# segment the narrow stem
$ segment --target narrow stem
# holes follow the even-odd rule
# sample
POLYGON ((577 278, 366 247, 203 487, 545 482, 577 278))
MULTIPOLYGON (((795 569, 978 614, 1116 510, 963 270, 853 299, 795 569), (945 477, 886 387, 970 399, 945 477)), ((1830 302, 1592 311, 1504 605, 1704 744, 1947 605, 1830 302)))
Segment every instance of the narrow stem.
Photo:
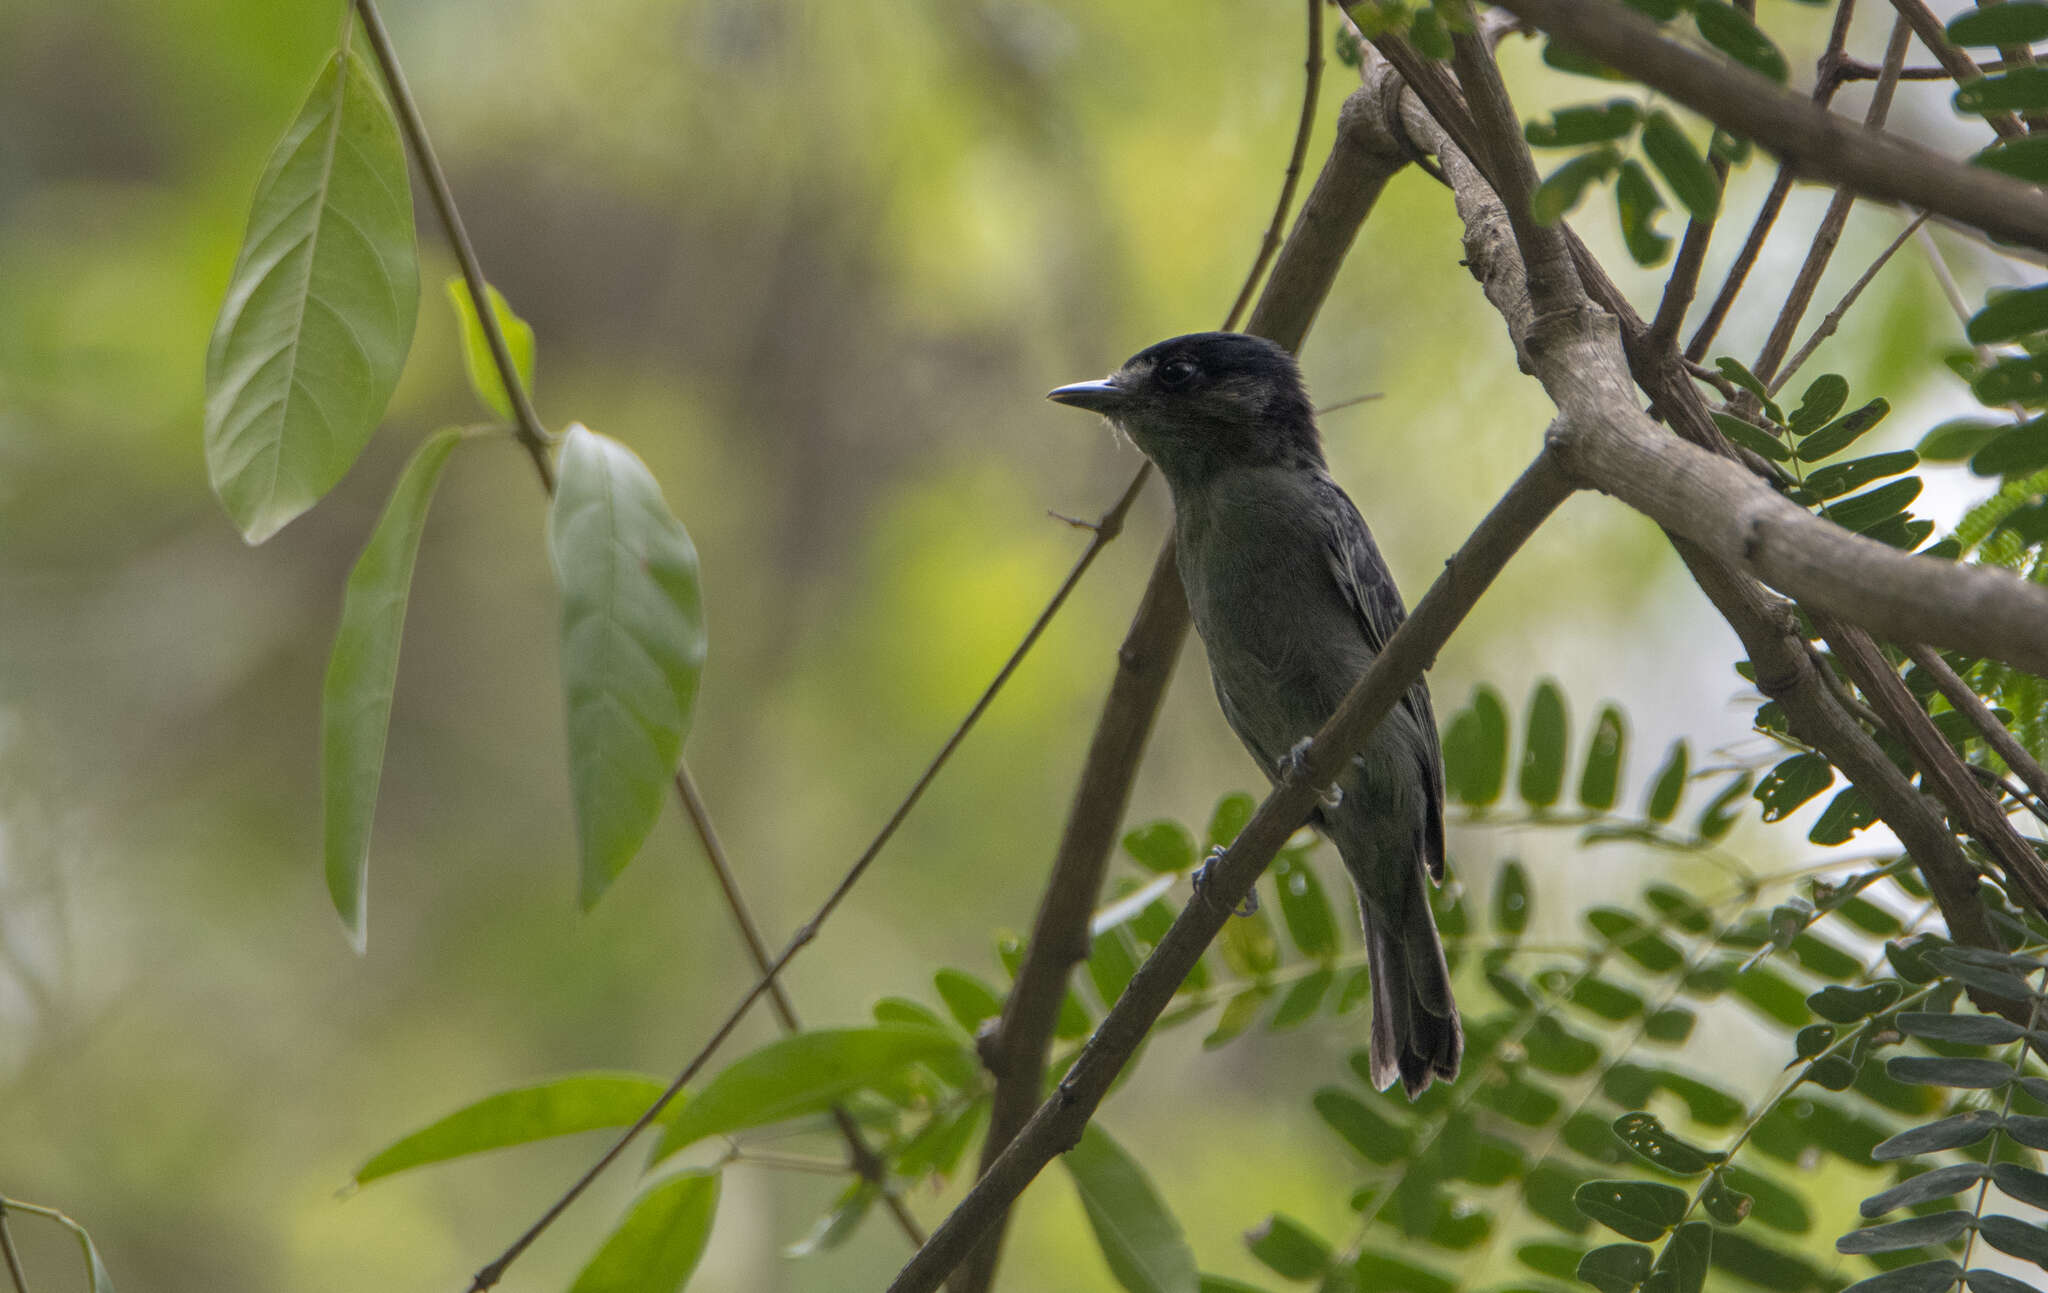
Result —
POLYGON ((1920 229, 1929 217, 1922 212, 1882 251, 1833 308, 1771 382, 1769 389, 1774 396, 1805 363, 1820 345, 1835 334, 1848 311, 1901 247, 1920 229))
POLYGON ((1307 0, 1307 48, 1304 92, 1298 124, 1283 182, 1273 213, 1253 263, 1224 321, 1222 331, 1233 331, 1250 305, 1256 285, 1281 246, 1284 223, 1302 172, 1313 125, 1323 66, 1322 40, 1324 0, 1307 0))
POLYGON ((4 1260, 16 1293, 28 1293, 27 1277, 14 1244, 7 1222, 8 1203, 0 1199, 0 1255, 4 1260))
POLYGON ((1991 747, 2043 804, 2048 804, 2048 773, 2014 737, 1989 709, 1971 686, 1958 675, 1937 652, 1921 643, 1906 646, 1907 655, 1930 677, 1953 708, 1965 714, 1991 747))

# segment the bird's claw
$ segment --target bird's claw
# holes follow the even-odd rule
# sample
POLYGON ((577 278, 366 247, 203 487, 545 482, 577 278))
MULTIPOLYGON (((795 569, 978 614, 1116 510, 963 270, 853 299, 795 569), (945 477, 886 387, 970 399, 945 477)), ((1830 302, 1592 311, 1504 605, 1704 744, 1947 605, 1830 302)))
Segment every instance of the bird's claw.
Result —
MULTIPOLYGON (((1225 850, 1221 845, 1213 848, 1207 858, 1191 875, 1191 883, 1195 893, 1213 906, 1207 891, 1207 887, 1211 870, 1223 857, 1225 850)), ((1260 907, 1255 888, 1248 891, 1244 898, 1234 909, 1234 914, 1240 917, 1248 917, 1257 913, 1260 907)))
MULTIPOLYGON (((1306 778, 1306 756, 1313 742, 1313 737, 1303 737, 1281 758, 1283 779, 1292 780, 1306 778)), ((1341 787, 1333 783, 1318 791, 1319 799, 1323 807, 1333 809, 1341 805, 1343 798, 1343 791, 1341 787)))

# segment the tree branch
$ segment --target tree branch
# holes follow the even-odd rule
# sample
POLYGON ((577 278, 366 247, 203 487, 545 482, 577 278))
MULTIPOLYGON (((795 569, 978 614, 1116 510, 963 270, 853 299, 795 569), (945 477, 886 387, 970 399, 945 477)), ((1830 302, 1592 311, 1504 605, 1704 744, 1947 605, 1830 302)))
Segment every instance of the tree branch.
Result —
POLYGON ((1866 131, 1856 123, 1818 107, 1758 73, 1687 48, 1666 37, 1654 22, 1615 0, 1500 0, 1501 7, 1576 49, 1691 108, 1736 135, 1754 140, 1803 176, 1845 186, 1863 196, 1945 214, 1992 235, 2048 251, 2048 206, 2035 188, 1984 168, 1958 163, 1923 146, 1886 133, 1866 131))
POLYGON ((1424 671, 1513 553, 1574 490, 1545 448, 1467 540, 1310 745, 1300 768, 1270 793, 1233 844, 1213 866, 1202 897, 1188 903, 1093 1034, 1058 1088, 891 1284, 889 1293, 930 1293, 1052 1158, 1073 1146, 1103 1097, 1219 930, 1279 848, 1306 819, 1318 800, 1318 787, 1328 784, 1398 699, 1424 671))
MULTIPOLYGON (((1046 1056, 1071 972, 1090 953, 1088 927, 1144 748, 1190 620, 1170 538, 1163 544, 1123 644, 1046 884, 1026 951, 1000 1021, 980 1049, 996 1083, 980 1169, 986 1173, 1036 1108, 1041 1096, 1046 1056)), ((1362 90, 1349 96, 1340 110, 1333 148, 1281 252, 1246 330, 1298 350, 1359 228, 1385 185, 1411 158, 1379 125, 1384 116, 1362 90)), ((987 1288, 995 1269, 1005 1222, 998 1217, 984 1242, 953 1282, 959 1293, 987 1288)))
MULTIPOLYGON (((1903 19, 1911 25, 1921 42, 1935 58, 1949 78, 1960 84, 1982 78, 1985 73, 1970 56, 1947 39, 1944 24, 1922 0, 1892 0, 1893 5, 1903 19)), ((2009 111, 1986 114, 1986 122, 2001 138, 2015 138, 2025 134, 2025 130, 2009 111)))
POLYGON ((2048 774, 1989 709, 1975 691, 1935 652, 1923 645, 1913 644, 1905 648, 1909 657, 1930 676, 1952 707, 1968 716, 1989 745, 2044 805, 2048 805, 2048 774))

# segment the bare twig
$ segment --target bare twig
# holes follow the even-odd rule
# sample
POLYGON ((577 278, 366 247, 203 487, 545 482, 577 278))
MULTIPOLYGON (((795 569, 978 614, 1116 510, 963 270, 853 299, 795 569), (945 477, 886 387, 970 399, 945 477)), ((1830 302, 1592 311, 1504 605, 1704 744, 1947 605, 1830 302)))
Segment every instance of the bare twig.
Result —
POLYGON ((1901 247, 1922 227, 1928 217, 1923 213, 1913 219, 1873 261, 1820 323, 1772 381, 1769 388, 1774 396, 1796 374, 1819 346, 1835 334, 1848 311, 1901 247))
MULTIPOLYGON (((1163 544, 1117 658, 1116 672, 1097 724, 1016 979, 998 1024, 979 1049, 997 1082, 982 1155, 983 1171, 993 1163, 1039 1102, 1047 1051, 1071 970, 1090 952, 1087 929, 1146 741, 1188 625, 1188 613, 1170 539, 1163 544)), ((1388 180, 1409 161, 1408 152, 1369 128, 1381 113, 1362 90, 1346 98, 1332 150, 1266 283, 1246 330, 1298 349, 1365 217, 1388 180)), ((986 1289, 1000 1253, 1001 1221, 954 1279, 958 1290, 986 1289)))
POLYGON ((1282 244, 1282 231, 1301 175, 1312 130, 1324 63, 1322 48, 1324 0, 1307 0, 1307 42, 1303 98, 1297 126, 1282 184, 1271 219, 1261 239, 1259 249, 1236 298, 1226 314, 1222 329, 1228 331, 1235 329, 1252 301, 1258 282, 1282 244))
POLYGON ((2012 735, 1984 703, 1972 687, 1959 676, 1938 653, 1923 645, 1913 643, 1905 648, 1910 659, 1929 676, 1954 709, 1966 715, 1993 750, 2044 805, 2048 805, 2048 773, 2012 735))
POLYGON ((1866 197, 1946 214, 1995 236, 2048 250, 2048 209, 2037 189, 2009 177, 1960 163, 1901 137, 1862 129, 1857 123, 1831 114, 1747 68, 1688 48, 1665 36, 1655 23, 1616 0, 1501 0, 1501 7, 1599 61, 1620 70, 1703 115, 1734 134, 1751 139, 1810 178, 1844 186, 1866 197))
POLYGON ((28 1293, 27 1278, 14 1244, 7 1222, 7 1207, 4 1200, 0 1200, 0 1257, 4 1259, 15 1293, 28 1293))
POLYGON ((1272 791, 1210 873, 1205 900, 1189 901, 1096 1030, 1052 1097, 1045 1101, 1010 1145, 893 1281, 889 1293, 930 1293, 1049 1161, 1075 1144, 1107 1091, 1230 914, 1280 847, 1313 810, 1319 792, 1432 660, 1513 553, 1573 491, 1545 449, 1460 548, 1405 622, 1318 733, 1300 768, 1272 791))
MULTIPOLYGON (((1892 0, 1895 9, 1913 28, 1921 42, 1937 60, 1948 77, 1960 84, 1983 77, 1984 72, 1969 55, 1948 40, 1943 22, 1922 0, 1892 0)), ((2014 138, 2024 134, 2025 130, 2009 111, 1986 114, 1986 122, 2001 138, 2014 138)))

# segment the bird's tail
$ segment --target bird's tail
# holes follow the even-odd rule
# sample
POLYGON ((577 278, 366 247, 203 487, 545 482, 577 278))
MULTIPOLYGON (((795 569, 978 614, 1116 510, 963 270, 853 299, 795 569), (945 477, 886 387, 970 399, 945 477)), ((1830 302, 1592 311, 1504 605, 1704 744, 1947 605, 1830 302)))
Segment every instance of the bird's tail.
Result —
POLYGON ((1436 925, 1418 880, 1402 912, 1362 912, 1373 1000, 1370 1045, 1370 1074, 1375 1087, 1386 1090, 1398 1077, 1411 1100, 1429 1087, 1433 1079, 1453 1080, 1457 1075, 1463 1047, 1462 1028, 1450 986, 1448 969, 1436 925))

